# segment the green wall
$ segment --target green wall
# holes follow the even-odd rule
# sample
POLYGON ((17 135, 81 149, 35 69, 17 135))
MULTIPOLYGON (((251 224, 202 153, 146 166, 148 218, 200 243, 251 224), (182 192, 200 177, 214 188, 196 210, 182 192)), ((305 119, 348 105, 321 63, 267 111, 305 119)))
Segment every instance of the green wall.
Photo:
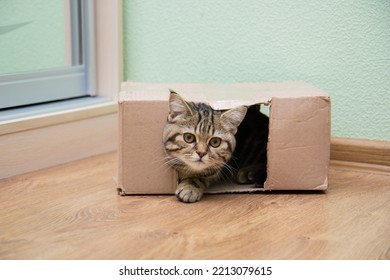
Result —
POLYGON ((276 1, 266 0, 200 0, 196 1, 182 0, 123 0, 125 69, 125 79, 148 82, 264 82, 273 81, 304 80, 328 92, 332 100, 332 136, 385 140, 390 140, 390 0, 293 0, 276 1))

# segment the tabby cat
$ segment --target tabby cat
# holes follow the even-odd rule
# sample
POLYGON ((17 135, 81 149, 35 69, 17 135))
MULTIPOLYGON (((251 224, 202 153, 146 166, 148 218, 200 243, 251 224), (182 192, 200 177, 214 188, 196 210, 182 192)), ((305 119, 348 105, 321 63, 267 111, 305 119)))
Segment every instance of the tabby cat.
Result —
POLYGON ((205 190, 212 183, 224 177, 229 177, 239 183, 250 183, 263 184, 266 178, 266 146, 268 135, 268 117, 259 112, 259 106, 242 106, 224 111, 212 109, 209 105, 202 103, 186 102, 177 92, 171 91, 169 103, 170 110, 163 134, 163 142, 168 164, 172 165, 178 174, 178 185, 175 196, 182 202, 195 202, 201 199, 205 190))

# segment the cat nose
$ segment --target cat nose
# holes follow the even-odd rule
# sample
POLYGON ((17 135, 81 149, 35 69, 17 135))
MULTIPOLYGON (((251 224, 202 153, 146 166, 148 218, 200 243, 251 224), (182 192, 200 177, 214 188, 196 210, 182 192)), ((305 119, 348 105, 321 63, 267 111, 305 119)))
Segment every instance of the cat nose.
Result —
POLYGON ((201 158, 207 154, 207 152, 197 151, 196 153, 198 154, 200 158, 201 158))

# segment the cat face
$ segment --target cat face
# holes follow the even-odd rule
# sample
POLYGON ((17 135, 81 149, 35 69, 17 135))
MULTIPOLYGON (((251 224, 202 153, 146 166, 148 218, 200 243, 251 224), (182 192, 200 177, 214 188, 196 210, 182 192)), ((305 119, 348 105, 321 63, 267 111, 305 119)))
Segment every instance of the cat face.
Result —
POLYGON ((170 110, 163 134, 163 138, 164 148, 169 162, 183 175, 206 175, 214 173, 222 168, 231 157, 235 147, 235 134, 239 125, 246 114, 247 108, 243 106, 223 112, 212 109, 209 105, 202 103, 187 102, 183 99, 175 92, 171 92, 169 102, 170 110))

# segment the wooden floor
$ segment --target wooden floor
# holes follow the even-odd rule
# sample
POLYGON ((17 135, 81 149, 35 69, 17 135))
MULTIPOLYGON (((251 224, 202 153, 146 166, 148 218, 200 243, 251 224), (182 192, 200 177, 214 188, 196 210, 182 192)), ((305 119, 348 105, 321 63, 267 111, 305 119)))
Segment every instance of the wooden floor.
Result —
POLYGON ((0 181, 0 259, 390 259, 390 173, 385 170, 370 171, 364 166, 350 166, 341 162, 332 162, 330 173, 331 188, 325 193, 293 193, 207 195, 200 203, 186 204, 178 202, 174 196, 118 196, 112 177, 116 175, 116 154, 111 153, 52 168, 23 175, 0 181))

